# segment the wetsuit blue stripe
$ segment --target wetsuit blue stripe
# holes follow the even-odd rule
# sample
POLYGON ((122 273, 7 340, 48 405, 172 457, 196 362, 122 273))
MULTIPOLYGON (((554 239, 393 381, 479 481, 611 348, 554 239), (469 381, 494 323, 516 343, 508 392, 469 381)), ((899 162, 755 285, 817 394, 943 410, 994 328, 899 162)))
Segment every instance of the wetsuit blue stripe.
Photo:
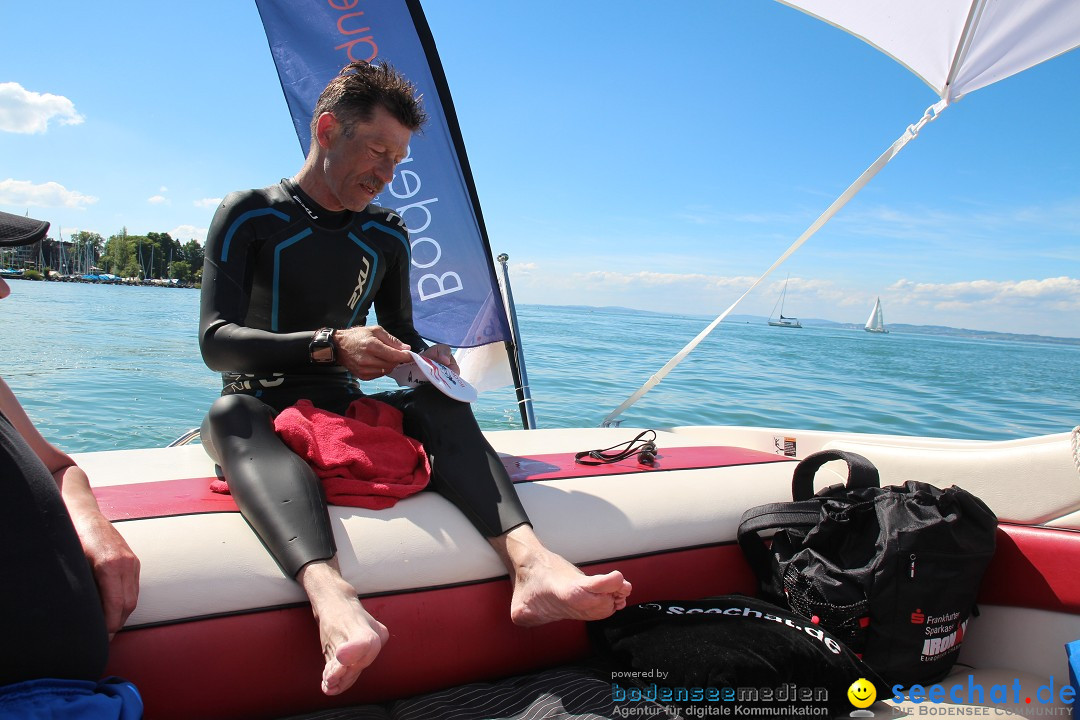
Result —
POLYGON ((226 234, 222 247, 221 261, 226 262, 231 240, 235 233, 243 223, 252 218, 267 215, 273 215, 286 222, 290 220, 289 216, 273 208, 266 208, 249 211, 244 213, 237 218, 230 227, 226 234))
POLYGON ((381 223, 371 221, 361 226, 361 230, 365 232, 372 228, 379 230, 396 238, 404 245, 407 256, 411 261, 411 246, 406 236, 392 229, 381 223))
POLYGON ((306 228, 301 232, 276 246, 274 253, 273 285, 272 300, 271 331, 278 331, 278 322, 280 295, 279 291, 280 273, 281 265, 280 256, 282 251, 304 238, 312 234, 312 228, 306 228))
MULTIPOLYGON (((349 322, 348 327, 352 327, 355 323, 357 315, 360 309, 365 306, 365 301, 375 283, 373 281, 376 276, 378 269, 379 254, 358 238, 351 231, 348 235, 350 240, 370 254, 373 260, 373 264, 369 271, 363 294, 355 304, 353 314, 349 322)), ((370 223, 362 227, 365 230, 372 225, 382 228, 382 226, 370 223)))

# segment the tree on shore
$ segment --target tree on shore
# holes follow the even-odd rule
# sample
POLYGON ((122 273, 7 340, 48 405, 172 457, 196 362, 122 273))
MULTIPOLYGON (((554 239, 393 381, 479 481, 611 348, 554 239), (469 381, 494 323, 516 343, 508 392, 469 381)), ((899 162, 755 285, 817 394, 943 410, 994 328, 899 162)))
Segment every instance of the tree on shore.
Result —
POLYGON ((204 251, 197 241, 191 240, 183 244, 166 233, 150 232, 145 235, 129 235, 125 227, 120 234, 111 236, 105 243, 103 259, 107 271, 125 277, 136 277, 142 279, 170 278, 186 282, 200 280, 204 251))
POLYGON ((98 233, 82 230, 71 235, 70 266, 82 273, 88 273, 92 272, 91 268, 98 266, 104 247, 104 240, 98 233))
POLYGON ((183 260, 175 260, 170 264, 169 271, 169 275, 170 279, 180 280, 178 281, 186 282, 191 280, 191 268, 188 262, 183 260))
POLYGON ((106 271, 126 278, 134 277, 143 278, 143 271, 139 264, 136 253, 136 249, 141 239, 137 236, 129 235, 125 226, 120 233, 109 237, 105 244, 103 262, 106 271))
POLYGON ((192 239, 182 246, 182 252, 183 260, 188 263, 191 274, 188 279, 195 282, 201 281, 204 258, 204 249, 196 240, 192 239))

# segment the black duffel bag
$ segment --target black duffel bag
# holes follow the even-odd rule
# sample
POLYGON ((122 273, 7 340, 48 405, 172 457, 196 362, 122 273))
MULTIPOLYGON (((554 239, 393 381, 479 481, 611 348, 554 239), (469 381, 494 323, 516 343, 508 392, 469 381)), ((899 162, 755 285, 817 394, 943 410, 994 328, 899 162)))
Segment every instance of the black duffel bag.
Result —
POLYGON ((796 466, 792 486, 793 502, 768 504, 745 511, 739 524, 738 541, 759 580, 763 597, 827 628, 891 684, 931 684, 945 677, 957 658, 983 575, 994 553, 997 517, 979 498, 955 486, 943 490, 926 483, 910 481, 901 486, 880 487, 877 469, 865 458, 855 453, 829 450, 810 455, 796 466), (834 485, 813 494, 814 475, 821 466, 832 460, 845 460, 849 472, 846 485, 834 485), (758 533, 775 530, 770 550, 758 533))

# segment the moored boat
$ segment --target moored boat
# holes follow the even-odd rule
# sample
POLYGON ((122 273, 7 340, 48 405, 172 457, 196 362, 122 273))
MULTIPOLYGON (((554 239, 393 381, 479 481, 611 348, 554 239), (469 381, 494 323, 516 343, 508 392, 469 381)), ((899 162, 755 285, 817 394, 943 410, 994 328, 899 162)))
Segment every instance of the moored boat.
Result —
MULTIPOLYGON (((802 328, 801 324, 797 318, 784 316, 783 311, 787 291, 788 281, 785 279, 785 284, 776 304, 780 309, 779 316, 774 320, 771 315, 768 324, 775 327, 802 328)), ((775 305, 773 311, 775 313, 776 307, 775 305)))

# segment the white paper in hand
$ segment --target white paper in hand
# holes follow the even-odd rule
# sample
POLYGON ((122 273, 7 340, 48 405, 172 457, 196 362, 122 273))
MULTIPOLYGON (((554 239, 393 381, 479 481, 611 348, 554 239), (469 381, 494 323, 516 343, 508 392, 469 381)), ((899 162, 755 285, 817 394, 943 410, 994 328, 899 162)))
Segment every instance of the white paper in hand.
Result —
POLYGON ((414 362, 399 366, 388 374, 400 385, 407 387, 415 386, 426 382, 432 384, 443 393, 456 400, 468 403, 474 402, 478 396, 477 390, 450 368, 410 351, 414 362))

